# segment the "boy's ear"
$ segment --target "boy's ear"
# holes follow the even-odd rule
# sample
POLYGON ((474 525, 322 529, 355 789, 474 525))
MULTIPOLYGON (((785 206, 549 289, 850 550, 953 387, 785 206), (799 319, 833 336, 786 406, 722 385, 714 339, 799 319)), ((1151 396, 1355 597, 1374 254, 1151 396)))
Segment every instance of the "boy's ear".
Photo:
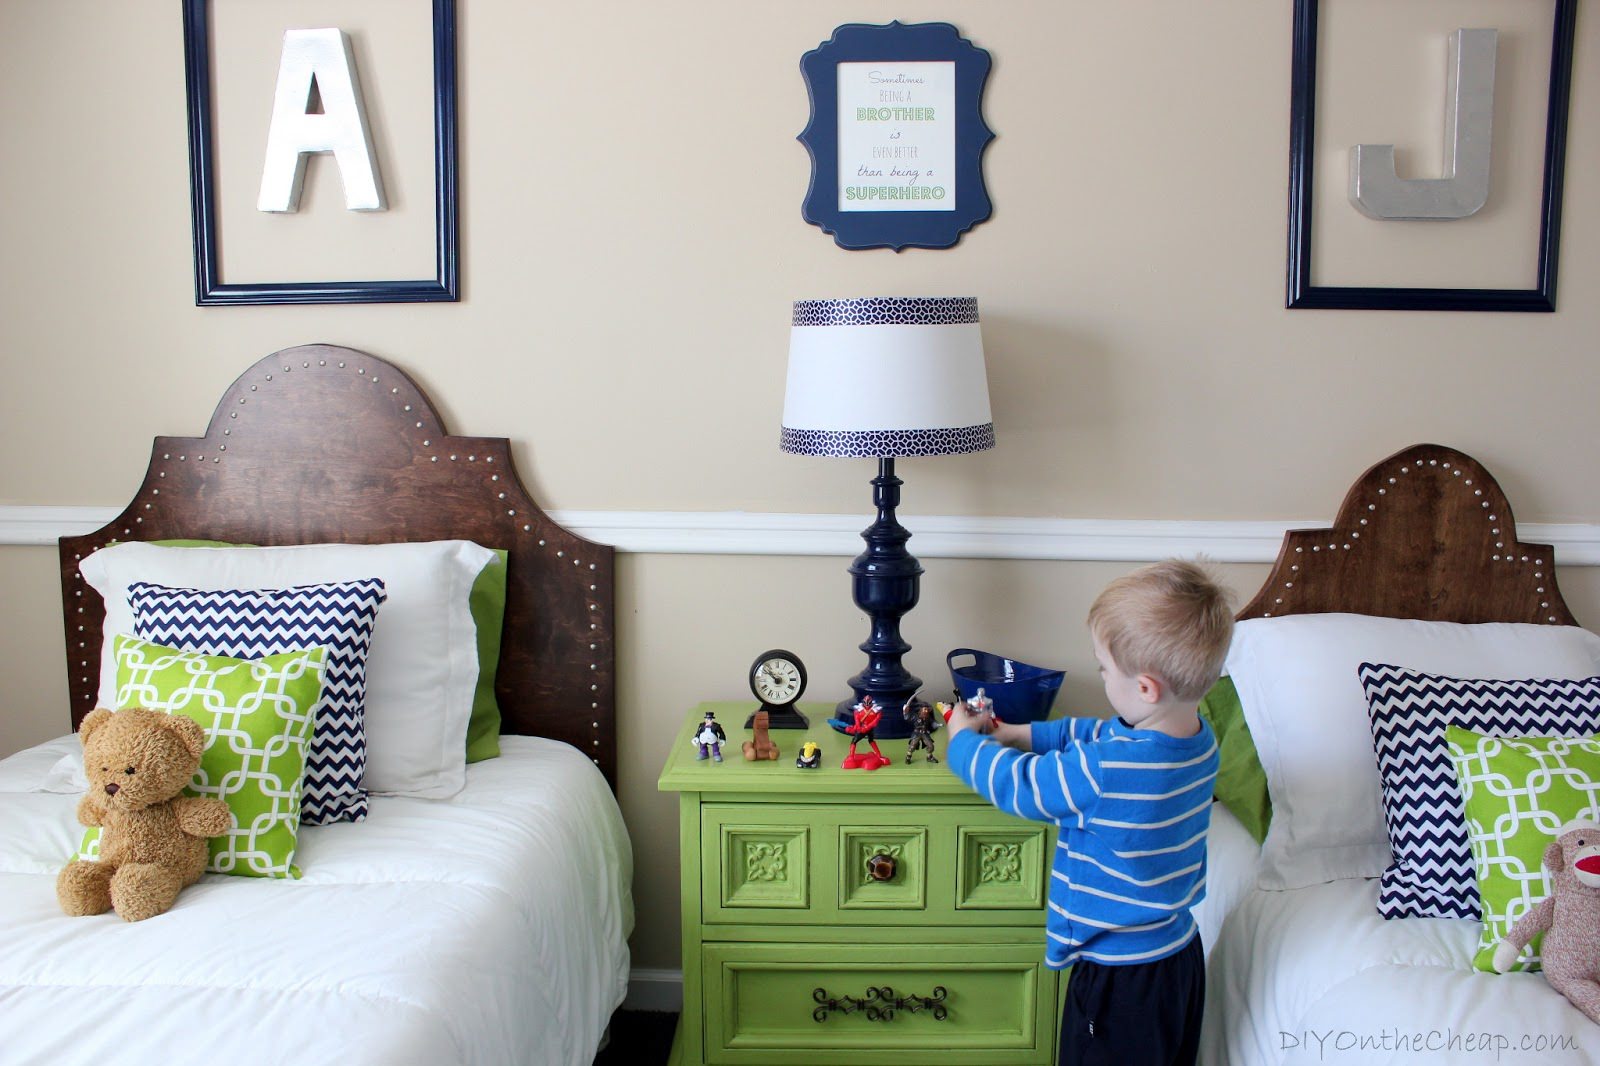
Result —
POLYGON ((1165 690, 1164 684, 1159 677, 1151 674, 1142 674, 1137 677, 1138 693, 1143 701, 1153 704, 1160 702, 1165 690))

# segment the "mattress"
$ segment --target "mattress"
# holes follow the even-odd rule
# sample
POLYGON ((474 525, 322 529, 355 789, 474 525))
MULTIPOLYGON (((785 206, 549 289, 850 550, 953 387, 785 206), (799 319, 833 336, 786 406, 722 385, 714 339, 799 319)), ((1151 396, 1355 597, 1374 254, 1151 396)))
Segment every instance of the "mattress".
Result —
POLYGON ((1585 1065, 1600 1061, 1600 1028, 1567 1003, 1538 973, 1489 974, 1471 969, 1480 924, 1471 920, 1423 918, 1386 920, 1376 913, 1377 879, 1348 879, 1286 891, 1252 890, 1227 918, 1209 964, 1201 1062, 1207 1066, 1267 1066, 1271 1064, 1334 1063, 1343 1066, 1384 1063, 1585 1065))
POLYGON ((632 917, 630 845, 614 798, 593 763, 569 745, 537 738, 504 736, 501 757, 468 766, 466 787, 449 801, 374 796, 367 821, 301 829, 296 860, 304 876, 292 882, 206 874, 168 913, 134 924, 111 915, 72 919, 59 912, 53 881, 83 832, 73 817, 77 795, 52 791, 52 766, 78 743, 68 736, 0 762, 0 1063, 96 1061, 429 1064, 537 1063, 588 1066, 612 1012, 626 994, 632 917))

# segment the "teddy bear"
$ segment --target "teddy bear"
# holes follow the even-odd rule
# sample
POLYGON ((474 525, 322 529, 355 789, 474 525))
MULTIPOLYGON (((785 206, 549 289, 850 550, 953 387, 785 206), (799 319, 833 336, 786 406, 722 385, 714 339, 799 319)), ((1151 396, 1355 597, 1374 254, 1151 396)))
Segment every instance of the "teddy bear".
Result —
POLYGON ((79 730, 90 789, 77 806, 77 818, 84 826, 101 828, 99 860, 72 860, 57 877, 57 896, 64 913, 75 916, 97 915, 111 908, 126 921, 141 921, 170 909, 183 888, 198 881, 208 861, 208 838, 224 834, 231 826, 231 815, 223 800, 182 795, 199 766, 206 739, 202 726, 188 718, 133 707, 113 712, 100 707, 84 717, 79 730))
POLYGON ((1542 932, 1541 963, 1547 982, 1594 1022, 1600 1023, 1600 905, 1600 823, 1586 818, 1564 824, 1541 858, 1551 877, 1552 892, 1519 920, 1494 951, 1493 968, 1502 974, 1512 968, 1531 938, 1542 932))

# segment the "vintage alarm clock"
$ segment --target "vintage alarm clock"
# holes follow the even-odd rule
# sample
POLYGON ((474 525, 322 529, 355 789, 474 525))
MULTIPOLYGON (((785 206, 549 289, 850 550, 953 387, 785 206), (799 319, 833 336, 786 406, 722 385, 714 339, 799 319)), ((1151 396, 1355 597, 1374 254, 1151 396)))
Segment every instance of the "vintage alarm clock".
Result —
MULTIPOLYGON (((795 705, 806 688, 807 676, 803 662, 793 653, 779 648, 760 653, 749 669, 749 687, 760 704, 759 710, 765 710, 769 717, 769 729, 807 729, 810 723, 795 705)), ((753 727, 754 717, 754 712, 744 726, 748 729, 753 727)))

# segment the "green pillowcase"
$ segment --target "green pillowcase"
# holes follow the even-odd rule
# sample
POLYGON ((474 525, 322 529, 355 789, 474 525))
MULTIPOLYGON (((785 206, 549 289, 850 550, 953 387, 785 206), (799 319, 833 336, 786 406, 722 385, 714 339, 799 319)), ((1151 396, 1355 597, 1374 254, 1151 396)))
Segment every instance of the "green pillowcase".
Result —
MULTIPOLYGON (((499 560, 480 571, 469 594, 469 610, 475 623, 479 668, 466 740, 466 763, 474 763, 500 755, 498 740, 502 719, 495 692, 495 685, 502 638, 507 576, 507 550, 491 549, 499 560)), ((171 539, 152 542, 159 545, 177 547, 246 547, 251 545, 200 539, 171 539)))
MULTIPOLYGON (((1548 875, 1542 865, 1542 854, 1560 826, 1577 817, 1596 817, 1595 798, 1600 792, 1600 737, 1493 737, 1451 725, 1445 730, 1449 752, 1463 795, 1467 828, 1483 909, 1483 925, 1473 963, 1476 970, 1492 972, 1494 950, 1513 924, 1551 893, 1548 875)), ((1542 935, 1531 941, 1516 969, 1535 969, 1542 935)))
POLYGON ((1271 806, 1265 774, 1246 723, 1237 691, 1230 677, 1223 675, 1200 702, 1199 713, 1211 726, 1217 740, 1220 765, 1213 796, 1233 813, 1259 843, 1263 841, 1271 822, 1271 806))
POLYGON ((502 549, 491 549, 498 558, 480 571, 469 594, 469 609, 475 623, 479 668, 466 741, 466 760, 468 764, 499 756, 500 752, 498 741, 501 727, 501 715, 494 690, 501 648, 507 581, 507 552, 502 549))
MULTIPOLYGON (((205 729, 207 741, 199 769, 185 794, 224 799, 234 824, 227 834, 210 840, 209 872, 278 878, 301 876, 292 862, 300 819, 300 798, 306 755, 313 732, 324 679, 326 648, 319 647, 249 660, 179 651, 120 634, 115 639, 117 709, 136 706, 191 718, 205 729)), ((98 858, 100 829, 87 829, 77 858, 98 858)))

